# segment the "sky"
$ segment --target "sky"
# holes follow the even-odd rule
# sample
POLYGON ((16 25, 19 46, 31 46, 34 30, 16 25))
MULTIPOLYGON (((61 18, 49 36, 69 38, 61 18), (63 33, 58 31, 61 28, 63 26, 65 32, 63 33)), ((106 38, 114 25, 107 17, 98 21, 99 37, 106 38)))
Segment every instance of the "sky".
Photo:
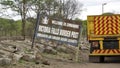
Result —
POLYGON ((98 15, 102 14, 102 4, 106 3, 107 4, 103 6, 104 10, 103 8, 103 13, 110 12, 117 14, 120 14, 120 0, 78 0, 79 2, 83 4, 83 9, 82 7, 83 10, 80 16, 79 17, 80 19, 85 20, 87 19, 87 16, 92 15, 98 15))
MULTIPOLYGON (((104 3, 105 3, 107 4, 103 6, 104 8, 104 12, 103 13, 110 12, 117 14, 120 14, 120 0, 77 0, 84 5, 83 6, 82 9, 84 10, 80 13, 82 14, 77 17, 83 20, 86 20, 88 15, 98 15, 102 14, 102 5, 104 3)), ((16 20, 20 19, 22 17, 18 16, 14 16, 13 19, 16 20)), ((12 13, 14 12, 10 12, 10 11, 7 13, 12 13)))

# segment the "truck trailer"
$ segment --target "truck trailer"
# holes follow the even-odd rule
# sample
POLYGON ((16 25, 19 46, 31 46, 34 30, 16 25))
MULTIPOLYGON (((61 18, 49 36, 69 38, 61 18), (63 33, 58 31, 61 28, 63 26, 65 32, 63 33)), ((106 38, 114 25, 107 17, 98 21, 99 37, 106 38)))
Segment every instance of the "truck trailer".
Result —
POLYGON ((87 16, 87 37, 90 44, 90 52, 89 56, 90 58, 97 57, 99 58, 99 62, 104 62, 104 58, 107 57, 109 57, 120 56, 120 14, 114 14, 116 15, 112 14, 114 15, 93 15, 87 16))

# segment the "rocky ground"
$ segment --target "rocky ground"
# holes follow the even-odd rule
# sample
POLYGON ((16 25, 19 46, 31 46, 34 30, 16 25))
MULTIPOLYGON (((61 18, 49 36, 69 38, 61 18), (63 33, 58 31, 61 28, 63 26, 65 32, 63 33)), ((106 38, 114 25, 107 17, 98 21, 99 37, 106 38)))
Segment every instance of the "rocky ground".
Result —
MULTIPOLYGON (((105 58, 105 63, 92 63, 88 62, 89 47, 87 43, 82 43, 81 45, 85 47, 81 47, 79 51, 79 58, 77 63, 75 60, 76 56, 76 52, 77 48, 73 46, 67 44, 63 44, 59 43, 59 44, 53 41, 48 41, 42 40, 36 41, 35 46, 32 50, 31 47, 31 42, 28 40, 23 41, 3 40, 4 41, 0 41, 0 68, 119 68, 120 66, 120 57, 117 58, 115 57, 116 60, 115 61, 113 57, 112 61, 110 56, 110 58, 105 58)), ((95 58, 92 60, 96 60, 95 58)))
POLYGON ((88 49, 84 50, 79 50, 79 54, 78 58, 79 56, 78 62, 75 62, 76 56, 76 52, 77 48, 74 46, 73 46, 66 44, 59 44, 53 41, 49 41, 41 40, 37 43, 35 43, 35 46, 32 50, 31 47, 31 42, 29 40, 21 41, 5 40, 0 42, 0 68, 62 68, 63 65, 63 68, 73 68, 75 64, 75 66, 77 66, 78 66, 78 68, 81 63, 88 62, 88 57, 89 51, 88 49), (71 66, 69 65, 73 65, 73 66, 71 66))

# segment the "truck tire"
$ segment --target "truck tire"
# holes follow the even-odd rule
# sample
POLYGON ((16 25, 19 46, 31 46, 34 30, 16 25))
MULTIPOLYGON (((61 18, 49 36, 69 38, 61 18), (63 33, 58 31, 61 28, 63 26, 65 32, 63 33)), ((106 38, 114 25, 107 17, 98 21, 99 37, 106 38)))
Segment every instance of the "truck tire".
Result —
POLYGON ((103 63, 105 59, 104 60, 104 56, 100 56, 99 58, 99 62, 102 63, 103 63))

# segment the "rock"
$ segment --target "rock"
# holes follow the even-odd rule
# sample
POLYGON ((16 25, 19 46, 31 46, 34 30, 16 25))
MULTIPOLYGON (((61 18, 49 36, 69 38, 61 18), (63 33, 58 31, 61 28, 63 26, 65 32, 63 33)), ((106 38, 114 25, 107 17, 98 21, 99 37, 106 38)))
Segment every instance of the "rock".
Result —
POLYGON ((35 54, 35 63, 37 64, 42 63, 43 59, 44 60, 40 52, 38 50, 35 54))
POLYGON ((51 47, 49 46, 47 46, 44 51, 45 53, 52 54, 57 54, 57 51, 51 47))
POLYGON ((41 63, 45 65, 50 65, 50 62, 47 60, 45 60, 41 63))
POLYGON ((14 45, 15 46, 9 46, 8 48, 12 53, 16 53, 16 52, 20 51, 18 47, 14 45))
POLYGON ((21 59, 23 55, 21 54, 19 54, 11 53, 9 57, 12 59, 12 64, 17 64, 17 62, 21 59))
POLYGON ((40 44, 37 44, 35 45, 36 47, 41 53, 44 52, 45 48, 44 45, 40 44))
POLYGON ((65 45, 66 49, 66 53, 72 54, 70 53, 75 54, 76 54, 77 47, 70 45, 65 45))
POLYGON ((36 64, 40 64, 41 62, 41 64, 50 65, 50 63, 46 60, 45 59, 42 55, 42 54, 38 48, 37 46, 34 50, 35 58, 35 62, 36 64))
POLYGON ((45 43, 47 42, 43 39, 41 39, 40 41, 41 43, 45 43))
POLYGON ((57 46, 57 51, 66 53, 66 47, 62 46, 57 46))
POLYGON ((16 50, 9 47, 2 47, 1 50, 8 52, 9 52, 13 53, 15 50, 16 52, 16 50))
POLYGON ((24 54, 22 57, 23 60, 33 62, 35 59, 35 55, 31 54, 24 54))
POLYGON ((9 53, 9 52, 2 49, 0 49, 0 55, 8 55, 9 53))
POLYGON ((31 43, 31 41, 29 40, 25 40, 26 43, 31 43))
POLYGON ((1 50, 0 51, 0 55, 5 55, 5 51, 1 50))
POLYGON ((56 49, 57 45, 57 43, 49 41, 48 44, 48 45, 54 49, 56 49))
POLYGON ((3 66, 10 65, 12 61, 10 58, 0 58, 0 65, 3 66))
POLYGON ((3 58, 3 55, 0 54, 0 58, 3 58))

